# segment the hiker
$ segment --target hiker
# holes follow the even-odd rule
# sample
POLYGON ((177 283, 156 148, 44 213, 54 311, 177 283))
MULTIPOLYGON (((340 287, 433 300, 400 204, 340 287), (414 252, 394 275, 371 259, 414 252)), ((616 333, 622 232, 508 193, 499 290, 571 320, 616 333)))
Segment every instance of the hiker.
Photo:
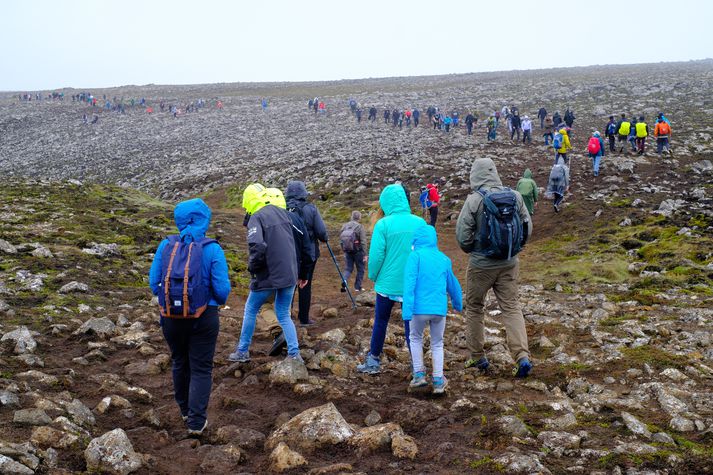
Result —
POLYGON ((360 123, 362 118, 362 110, 359 106, 355 111, 356 118, 358 123, 360 123))
POLYGON ((561 156, 565 164, 569 164, 567 153, 572 149, 568 134, 568 127, 562 127, 554 134, 553 143, 553 147, 555 150, 555 163, 559 163, 558 162, 561 156))
POLYGON ((345 269, 343 275, 344 280, 341 286, 341 292, 346 292, 346 283, 349 279, 355 266, 357 271, 356 275, 354 288, 356 292, 360 292, 364 290, 362 287, 362 281, 367 260, 366 251, 366 244, 367 242, 366 233, 363 226, 360 222, 361 218, 361 211, 353 210, 351 216, 351 220, 343 225, 340 231, 340 244, 345 256, 345 269))
POLYGON ((669 123, 665 119, 662 113, 659 113, 658 119, 654 129, 654 135, 656 139, 657 143, 657 154, 660 156, 665 148, 667 154, 671 155, 670 145, 669 142, 671 134, 671 128, 669 123))
POLYGON ((309 235, 309 239, 313 244, 313 252, 312 257, 313 263, 309 271, 306 279, 307 283, 298 290, 299 304, 298 318, 301 326, 308 326, 314 324, 314 321, 310 319, 309 315, 311 303, 311 295, 313 275, 315 266, 320 254, 319 241, 327 242, 328 238, 327 230, 324 222, 318 210, 314 204, 307 202, 309 194, 303 181, 290 181, 287 186, 285 194, 288 210, 296 212, 301 216, 307 228, 309 235))
POLYGON ((550 141, 553 141, 553 119, 548 115, 545 117, 544 126, 545 124, 543 136, 545 146, 549 146, 550 141))
POLYGON ((266 111, 268 106, 268 103, 266 98, 262 98, 261 102, 261 106, 263 111, 266 111))
POLYGON ((447 133, 450 131, 450 127, 453 122, 453 119, 449 116, 447 114, 443 120, 443 124, 445 132, 447 133))
POLYGON ((619 153, 622 153, 626 145, 627 140, 631 129, 631 122, 627 119, 625 113, 621 113, 621 118, 617 124, 618 141, 620 146, 619 153))
POLYGON ((532 129, 532 122, 526 114, 522 119, 523 143, 530 144, 532 141, 531 137, 532 129))
POLYGON ((467 273, 466 294, 466 306, 467 344, 470 355, 464 367, 487 371, 490 365, 484 351, 484 304, 488 290, 492 288, 501 310, 501 318, 506 330, 506 339, 509 349, 517 364, 515 376, 521 378, 527 377, 532 368, 524 319, 519 301, 518 290, 519 263, 517 254, 532 233, 532 223, 522 197, 518 192, 503 187, 494 162, 489 158, 479 158, 474 161, 470 173, 470 181, 472 192, 467 198, 457 220, 456 235, 460 248, 470 255, 467 273), (491 212, 484 212, 492 206, 505 217, 500 220, 491 212), (500 238, 491 240, 488 236, 497 236, 500 238))
POLYGON ((540 124, 542 130, 544 127, 544 121, 548 114, 547 113, 546 109, 543 107, 541 107, 538 112, 537 118, 538 117, 540 120, 540 124))
POLYGON ((477 119, 469 112, 466 117, 465 120, 466 127, 467 131, 467 135, 472 135, 472 131, 474 123, 477 119))
POLYGON ((644 116, 640 116, 635 128, 636 134, 636 147, 639 155, 643 155, 645 152, 646 139, 649 134, 649 130, 648 125, 643 121, 645 120, 644 116))
POLYGON ((392 114, 392 123, 395 128, 399 123, 400 114, 398 110, 397 109, 393 109, 392 114))
POLYGON ((568 128, 572 128, 574 120, 576 118, 573 112, 567 108, 567 109, 564 116, 564 121, 568 128))
POLYGON ((91 124, 95 124, 98 123, 99 119, 99 116, 96 114, 94 114, 92 119, 91 124))
POLYGON ((229 361, 245 363, 250 361, 249 350, 255 328, 258 313, 269 298, 274 298, 275 313, 287 344, 288 358, 302 361, 295 327, 290 317, 290 308, 296 285, 303 287, 308 283, 304 280, 298 280, 298 269, 293 232, 292 221, 285 208, 285 202, 279 191, 275 189, 273 197, 266 197, 267 190, 257 182, 245 188, 242 205, 246 212, 247 239, 249 252, 248 269, 251 275, 250 290, 245 305, 241 334, 234 352, 229 355, 229 361))
POLYGON ((412 115, 413 117, 414 127, 418 127, 420 116, 420 112, 417 108, 413 110, 412 115))
POLYGON ((385 109, 383 115, 384 121, 387 125, 390 121, 390 119, 391 115, 389 109, 387 109, 389 108, 385 109))
POLYGON ((560 212, 560 207, 565 195, 569 190, 570 175, 569 174, 569 167, 564 163, 556 162, 551 171, 548 182, 547 192, 547 196, 552 196, 553 200, 553 208, 556 213, 560 212))
POLYGON ((452 123, 454 128, 459 126, 459 114, 457 111, 453 111, 451 115, 452 121, 452 123))
POLYGON ((430 347, 432 355, 432 381, 434 394, 441 394, 445 392, 448 382, 443 373, 443 363, 444 359, 443 340, 449 296, 456 311, 461 312, 463 307, 461 287, 453 272, 451 260, 438 249, 436 230, 429 226, 421 226, 414 231, 412 242, 413 251, 409 254, 404 272, 402 319, 410 322, 410 343, 412 366, 412 377, 409 387, 414 389, 428 385, 423 357, 423 342, 424 330, 428 326, 431 339, 430 347))
POLYGON ((612 154, 615 150, 615 146, 617 131, 617 125, 614 119, 614 115, 611 115, 608 122, 605 127, 605 134, 608 139, 609 145, 609 149, 612 154))
POLYGON ((433 129, 436 130, 440 127, 440 114, 436 113, 432 116, 432 119, 433 129))
POLYGON ((171 353, 174 393, 174 397, 190 436, 200 436, 208 426, 207 411, 211 390, 213 361, 219 329, 219 306, 225 304, 231 289, 227 264, 223 250, 217 241, 205 237, 211 218, 211 210, 200 198, 180 202, 174 209, 174 221, 180 234, 169 236, 160 243, 154 256, 149 275, 149 283, 152 293, 158 297, 160 308, 160 323, 164 337, 171 353), (193 289, 189 297, 185 294, 188 284, 193 289))
POLYGON ((411 122, 412 114, 411 110, 407 108, 403 114, 403 115, 405 118, 407 127, 410 127, 411 122))
MULTIPOLYGON (((370 245, 368 263, 368 276, 375 284, 376 298, 374 324, 372 332, 369 351, 363 363, 357 366, 357 371, 374 375, 381 371, 380 357, 382 352, 388 324, 394 304, 403 300, 404 270, 411 248, 414 231, 418 228, 426 225, 423 219, 412 214, 401 185, 393 184, 385 187, 380 196, 379 202, 385 216, 378 221, 374 228, 370 245)), ((408 346, 410 332, 409 321, 404 321, 406 339, 408 346)))
POLYGON ((562 119, 560 115, 559 111, 556 111, 553 116, 552 118, 553 122, 553 127, 557 129, 562 122, 562 119))
POLYGON ((604 142, 600 135, 599 131, 595 131, 592 136, 589 140, 588 145, 588 152, 589 156, 592 160, 593 176, 597 177, 599 174, 599 169, 601 160, 604 155, 604 142))
POLYGON ((320 106, 319 99, 316 97, 315 96, 313 103, 313 110, 315 114, 317 114, 319 110, 319 104, 320 106))
POLYGON ((522 124, 520 116, 514 113, 510 118, 510 122, 511 142, 516 134, 517 134, 517 141, 520 141, 520 137, 521 125, 522 124))
POLYGON ((497 122, 494 116, 492 114, 491 117, 490 115, 486 124, 487 130, 487 141, 495 141, 497 133, 497 122))
POLYGON ((528 211, 530 216, 534 215, 538 200, 538 188, 536 183, 532 177, 532 173, 529 168, 524 171, 523 176, 517 183, 515 189, 519 192, 528 211))
POLYGON ((320 101, 318 106, 320 114, 322 114, 326 113, 326 107, 324 102, 322 101, 320 101))
POLYGON ((497 128, 499 123, 500 116, 500 112, 499 111, 495 111, 493 114, 493 116, 495 120, 495 128, 497 128))
POLYGON ((373 122, 376 121, 377 111, 376 107, 372 106, 371 106, 369 110, 369 113, 368 120, 373 122))
POLYGON ((310 110, 311 111, 313 107, 313 99, 310 98, 308 101, 308 110, 310 110))
POLYGON ((441 197, 439 193, 438 186, 440 184, 440 180, 436 179, 432 184, 430 183, 425 186, 428 192, 428 200, 430 201, 430 205, 428 208, 430 220, 429 223, 430 226, 435 227, 438 215, 438 210, 441 197))

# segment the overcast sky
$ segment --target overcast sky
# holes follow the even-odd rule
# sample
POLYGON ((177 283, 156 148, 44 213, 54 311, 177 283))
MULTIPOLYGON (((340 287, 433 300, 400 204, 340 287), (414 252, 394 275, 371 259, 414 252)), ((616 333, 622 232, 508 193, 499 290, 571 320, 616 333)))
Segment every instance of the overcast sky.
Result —
POLYGON ((543 2, 536 0, 254 0, 0 0, 3 24, 0 30, 0 90, 29 90, 68 87, 88 88, 135 84, 179 84, 254 81, 291 81, 441 74, 602 64, 617 64, 700 59, 713 56, 713 2, 704 0, 587 1, 543 2))

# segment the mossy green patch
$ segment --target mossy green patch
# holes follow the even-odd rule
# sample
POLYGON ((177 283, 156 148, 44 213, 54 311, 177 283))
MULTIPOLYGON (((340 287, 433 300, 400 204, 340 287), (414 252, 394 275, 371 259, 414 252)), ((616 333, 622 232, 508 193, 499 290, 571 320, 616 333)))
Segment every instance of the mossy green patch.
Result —
POLYGON ((624 348, 621 350, 625 359, 631 362, 641 364, 647 363, 655 369, 660 370, 671 367, 683 369, 689 364, 689 360, 685 356, 675 355, 655 346, 645 345, 635 348, 624 348))

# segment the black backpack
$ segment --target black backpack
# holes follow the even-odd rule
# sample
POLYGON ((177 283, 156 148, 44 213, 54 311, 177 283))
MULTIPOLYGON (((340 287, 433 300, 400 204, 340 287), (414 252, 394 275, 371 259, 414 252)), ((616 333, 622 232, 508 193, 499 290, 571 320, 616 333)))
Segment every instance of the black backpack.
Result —
POLYGON ((479 238, 480 250, 478 254, 494 259, 510 259, 519 253, 524 245, 527 238, 526 234, 523 230, 523 224, 517 209, 517 196, 514 191, 507 187, 502 190, 493 192, 482 190, 478 190, 483 199, 483 223, 479 238))

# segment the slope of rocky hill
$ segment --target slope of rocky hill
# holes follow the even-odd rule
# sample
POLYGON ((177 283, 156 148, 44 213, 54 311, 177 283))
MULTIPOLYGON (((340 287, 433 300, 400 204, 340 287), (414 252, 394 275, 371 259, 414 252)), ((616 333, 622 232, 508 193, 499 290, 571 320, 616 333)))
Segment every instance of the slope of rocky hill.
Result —
POLYGON ((106 93, 157 99, 223 98, 224 110, 205 109, 179 117, 130 109, 124 116, 106 112, 94 126, 81 124, 82 108, 70 102, 21 103, 9 96, 0 102, 0 169, 5 179, 0 202, 0 473, 264 473, 272 470, 293 473, 711 473, 713 465, 713 304, 713 231, 711 144, 710 66, 709 62, 311 84, 124 88, 106 93), (468 258, 456 248, 453 218, 468 191, 467 172, 474 157, 489 156, 495 160, 505 183, 513 186, 525 167, 531 168, 539 185, 545 186, 552 155, 543 145, 522 146, 502 139, 491 145, 458 129, 449 135, 425 128, 396 130, 383 124, 356 124, 345 104, 350 95, 367 104, 469 106, 484 112, 507 101, 519 103, 522 112, 571 106, 576 112, 575 145, 582 151, 590 128, 603 128, 602 117, 621 109, 650 116, 662 109, 674 123, 674 157, 614 155, 605 157, 601 175, 595 180, 582 153, 573 156, 571 193, 559 215, 543 200, 535 213, 535 234, 522 255, 521 296, 536 369, 526 381, 515 380, 496 301, 488 300, 487 347, 496 370, 487 376, 465 371, 465 328, 462 316, 449 315, 445 346, 449 391, 444 398, 407 390, 410 365, 398 317, 389 327, 385 350, 385 372, 375 377, 355 374, 354 367, 369 345, 372 294, 364 294, 354 311, 339 290, 337 273, 329 259, 319 261, 314 293, 316 326, 298 330, 306 368, 266 356, 272 338, 258 331, 249 364, 229 364, 226 358, 239 336, 246 287, 245 235, 238 203, 242 184, 254 179, 280 187, 291 177, 306 178, 333 234, 350 209, 375 210, 378 189, 399 176, 415 191, 420 180, 445 177, 443 222, 439 227, 440 246, 451 258, 462 283, 468 258), (200 439, 188 439, 173 398, 169 358, 145 278, 157 243, 172 227, 172 199, 202 195, 215 211, 210 233, 225 247, 235 291, 223 311, 207 434, 200 439), (322 118, 306 111, 306 97, 324 96, 331 110, 322 118), (260 96, 271 98, 267 113, 258 109, 260 96))

